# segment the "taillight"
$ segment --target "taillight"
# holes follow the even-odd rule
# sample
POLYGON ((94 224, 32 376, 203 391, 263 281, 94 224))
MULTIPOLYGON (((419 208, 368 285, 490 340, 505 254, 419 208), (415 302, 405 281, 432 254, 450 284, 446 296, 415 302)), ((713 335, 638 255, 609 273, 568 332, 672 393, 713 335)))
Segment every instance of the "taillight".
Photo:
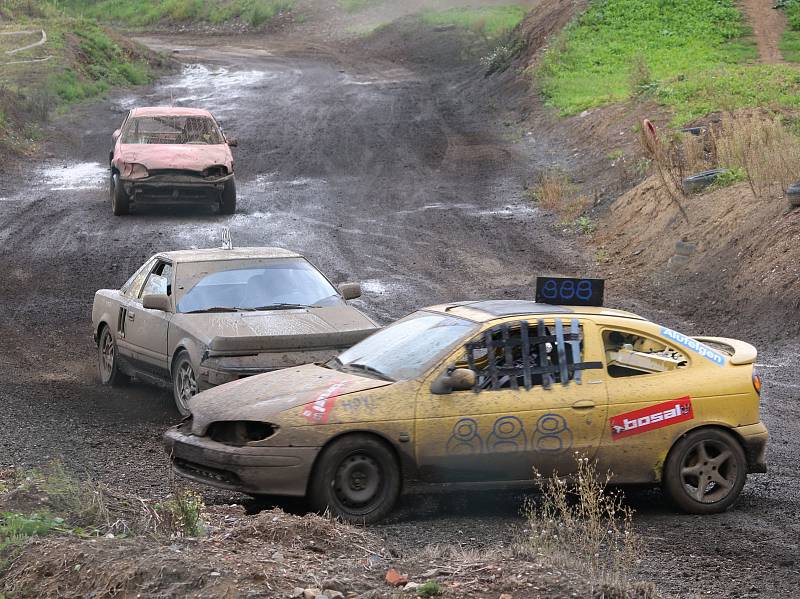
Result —
POLYGON ((752 377, 753 385, 755 390, 760 397, 762 385, 762 380, 760 376, 755 374, 752 377))

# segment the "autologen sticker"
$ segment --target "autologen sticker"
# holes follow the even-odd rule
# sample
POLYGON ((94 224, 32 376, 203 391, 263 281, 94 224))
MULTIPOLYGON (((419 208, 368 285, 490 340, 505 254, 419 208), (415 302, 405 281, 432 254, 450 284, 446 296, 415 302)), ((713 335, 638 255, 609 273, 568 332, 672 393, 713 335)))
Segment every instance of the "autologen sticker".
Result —
POLYGON ((331 385, 324 391, 312 402, 307 404, 303 412, 303 416, 309 421, 316 424, 324 424, 328 422, 332 410, 336 402, 339 393, 343 388, 347 386, 348 382, 339 382, 331 385))
POLYGON ((694 419, 691 397, 687 397, 668 401, 612 417, 610 420, 612 439, 616 440, 658 429, 678 423, 694 419))
POLYGON ((668 338, 682 346, 687 348, 698 354, 719 366, 725 366, 725 357, 720 353, 715 351, 709 347, 690 337, 662 326, 660 334, 664 337, 668 338))

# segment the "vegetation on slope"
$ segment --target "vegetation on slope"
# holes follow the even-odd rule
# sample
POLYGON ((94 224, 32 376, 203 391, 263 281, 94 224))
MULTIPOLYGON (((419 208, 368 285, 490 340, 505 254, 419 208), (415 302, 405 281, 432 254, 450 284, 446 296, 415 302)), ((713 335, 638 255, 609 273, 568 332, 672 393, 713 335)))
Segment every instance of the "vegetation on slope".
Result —
POLYGON ((420 17, 423 23, 432 26, 452 26, 471 30, 484 35, 489 38, 497 38, 509 32, 520 23, 527 13, 526 9, 517 5, 511 4, 507 5, 476 8, 455 8, 441 11, 431 10, 426 10, 421 13, 420 17))
POLYGON ((69 13, 134 27, 143 27, 162 22, 178 23, 199 22, 218 24, 238 19, 254 27, 259 27, 281 14, 290 11, 294 5, 295 0, 125 0, 48 0, 56 3, 69 13))
POLYGON ((568 116, 589 108, 629 99, 637 96, 651 98, 676 110, 675 122, 685 122, 709 112, 757 106, 794 107, 799 106, 800 73, 791 66, 753 64, 757 54, 755 46, 747 37, 750 31, 733 0, 594 0, 585 13, 564 32, 561 37, 547 52, 538 73, 543 93, 551 104, 568 116))

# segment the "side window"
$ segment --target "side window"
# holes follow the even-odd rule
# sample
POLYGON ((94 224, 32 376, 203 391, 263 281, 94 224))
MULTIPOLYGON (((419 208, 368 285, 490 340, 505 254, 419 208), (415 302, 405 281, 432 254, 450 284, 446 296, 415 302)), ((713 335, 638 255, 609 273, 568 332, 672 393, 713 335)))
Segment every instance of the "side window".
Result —
POLYGON ((146 295, 171 295, 172 289, 171 281, 173 268, 171 263, 160 261, 148 276, 139 297, 146 295))
POLYGON ((120 289, 121 293, 127 297, 134 299, 138 297, 146 278, 150 273, 157 259, 153 258, 145 263, 120 289))
POLYGON ((589 368, 601 368, 600 364, 583 363, 583 332, 578 320, 559 320, 548 322, 530 322, 524 321, 499 325, 487 330, 479 337, 467 344, 465 356, 455 367, 472 369, 476 375, 476 391, 527 388, 542 386, 547 388, 556 383, 565 383, 580 378, 582 370, 589 368))
POLYGON ((688 366, 688 360, 686 355, 661 341, 636 333, 620 330, 604 330, 602 335, 607 365, 608 374, 612 377, 619 377, 638 376, 672 371, 688 366))

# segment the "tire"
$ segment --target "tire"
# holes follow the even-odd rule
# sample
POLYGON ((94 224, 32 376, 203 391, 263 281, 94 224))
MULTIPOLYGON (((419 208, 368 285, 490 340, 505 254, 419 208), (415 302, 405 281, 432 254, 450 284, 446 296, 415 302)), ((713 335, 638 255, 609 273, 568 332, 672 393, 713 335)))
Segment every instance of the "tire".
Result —
POLYGON ((220 206, 219 208, 220 214, 230 215, 235 213, 236 207, 236 188, 234 179, 231 179, 225 183, 220 201, 220 206))
POLYGON ((739 442, 728 432, 717 429, 701 429, 687 434, 674 445, 665 464, 663 486, 665 491, 677 507, 688 513, 705 515, 723 512, 737 500, 745 483, 747 475, 747 464, 745 454, 739 442))
POLYGON ((320 454, 312 474, 309 492, 309 500, 312 508, 319 513, 328 510, 331 514, 349 522, 370 524, 382 520, 393 508, 399 495, 401 483, 399 466, 392 450, 382 441, 369 435, 354 434, 337 439, 320 454))
POLYGON ((189 354, 186 350, 181 350, 174 359, 172 370, 173 394, 174 399, 177 410, 182 416, 186 416, 190 415, 189 403, 191 398, 198 393, 197 377, 189 354))
POLYGON ((103 385, 112 387, 121 386, 129 382, 130 378, 119 370, 118 355, 116 342, 108 326, 104 326, 101 331, 98 346, 98 370, 101 382, 103 385))
POLYGON ((110 196, 113 214, 116 216, 128 215, 130 210, 130 203, 129 198, 124 189, 120 181, 119 174, 112 174, 110 185, 110 196))
POLYGON ((800 182, 791 185, 787 188, 786 195, 790 208, 800 207, 800 182))
POLYGON ((708 187, 715 182, 718 176, 728 171, 728 169, 714 169, 696 174, 686 178, 683 181, 683 188, 686 193, 696 193, 708 187))

